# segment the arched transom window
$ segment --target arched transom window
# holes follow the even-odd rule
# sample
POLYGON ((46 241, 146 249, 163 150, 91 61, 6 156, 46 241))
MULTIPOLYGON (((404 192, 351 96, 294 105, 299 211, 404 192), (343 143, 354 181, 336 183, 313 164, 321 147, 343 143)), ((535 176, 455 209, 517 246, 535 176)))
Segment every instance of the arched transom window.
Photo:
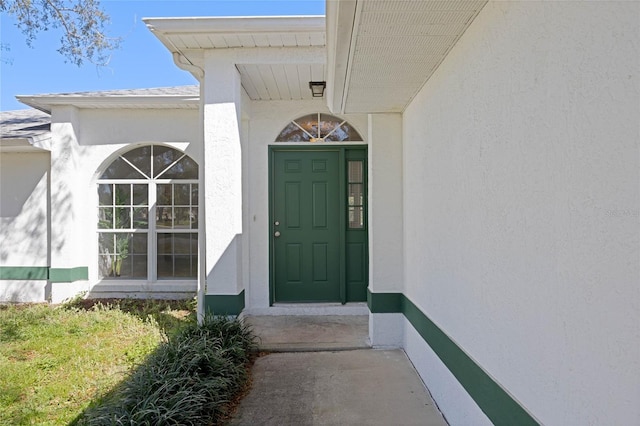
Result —
POLYGON ((98 230, 99 250, 98 257, 100 279, 143 279, 154 281, 160 279, 194 279, 197 275, 198 219, 198 164, 184 153, 169 147, 149 144, 124 153, 111 163, 98 180, 98 230))
POLYGON ((299 118, 289 123, 280 133, 274 142, 361 142, 363 140, 359 133, 346 121, 332 115, 320 113, 314 113, 299 118))

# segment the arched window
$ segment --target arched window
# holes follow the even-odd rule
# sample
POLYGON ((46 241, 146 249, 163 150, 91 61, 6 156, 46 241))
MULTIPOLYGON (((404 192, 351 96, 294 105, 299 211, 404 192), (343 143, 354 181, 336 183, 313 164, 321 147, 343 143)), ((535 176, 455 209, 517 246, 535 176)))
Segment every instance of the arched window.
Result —
POLYGON ((194 279, 197 275, 198 219, 198 164, 184 153, 169 147, 157 145, 149 145, 136 148, 121 155, 109 165, 98 181, 98 207, 99 275, 100 279, 144 279, 151 281, 162 279, 194 279))
POLYGON ((275 142, 359 142, 364 141, 360 135, 347 121, 331 115, 320 113, 314 113, 298 118, 287 125, 276 138, 275 142))

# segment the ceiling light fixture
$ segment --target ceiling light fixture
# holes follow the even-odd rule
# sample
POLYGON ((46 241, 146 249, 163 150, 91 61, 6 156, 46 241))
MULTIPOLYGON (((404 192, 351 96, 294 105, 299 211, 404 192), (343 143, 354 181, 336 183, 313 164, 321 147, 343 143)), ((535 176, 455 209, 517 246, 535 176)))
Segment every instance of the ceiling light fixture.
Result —
POLYGON ((323 97, 325 88, 326 86, 326 82, 324 81, 312 81, 308 83, 311 90, 313 98, 314 97, 323 97))

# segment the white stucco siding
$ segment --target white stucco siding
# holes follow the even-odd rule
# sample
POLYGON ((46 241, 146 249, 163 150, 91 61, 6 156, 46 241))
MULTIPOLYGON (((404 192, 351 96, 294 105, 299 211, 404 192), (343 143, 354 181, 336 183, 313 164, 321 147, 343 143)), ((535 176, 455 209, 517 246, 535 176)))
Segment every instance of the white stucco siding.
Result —
MULTIPOLYGON (((48 203, 48 184, 50 169, 50 156, 49 152, 17 153, 2 152, 0 156, 0 268, 25 267, 48 267, 49 214, 48 203)), ((45 292, 46 280, 0 279, 0 301, 44 301, 46 296, 45 292)), ((10 270, 5 270, 8 276, 12 275, 10 270)))
MULTIPOLYGON (((640 159, 638 118, 640 114, 640 35, 638 2, 489 2, 437 71, 405 111, 403 119, 405 294, 430 318, 536 418, 545 424, 635 424, 639 423, 640 325, 640 159)), ((432 393, 456 402, 456 392, 447 393, 449 377, 432 381, 424 374, 432 393)), ((452 424, 465 424, 473 413, 444 412, 452 424)))
MULTIPOLYGON (((256 101, 251 104, 251 117, 248 130, 249 137, 248 148, 243 154, 248 157, 246 170, 248 186, 243 189, 248 192, 248 205, 243 209, 247 219, 250 244, 249 251, 249 284, 247 288, 246 301, 247 309, 254 312, 269 307, 269 154, 269 147, 282 130, 290 121, 310 113, 330 113, 322 100, 312 100, 310 101, 256 101)), ((340 116, 352 124, 363 138, 367 141, 367 115, 345 115, 340 116)))

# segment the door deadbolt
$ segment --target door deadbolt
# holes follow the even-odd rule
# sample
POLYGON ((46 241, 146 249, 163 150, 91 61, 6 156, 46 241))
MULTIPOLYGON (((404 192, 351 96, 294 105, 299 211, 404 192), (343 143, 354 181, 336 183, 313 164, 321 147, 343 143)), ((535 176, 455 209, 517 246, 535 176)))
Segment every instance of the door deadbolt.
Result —
POLYGON ((279 221, 275 221, 274 225, 276 226, 280 225, 280 222, 279 221))

